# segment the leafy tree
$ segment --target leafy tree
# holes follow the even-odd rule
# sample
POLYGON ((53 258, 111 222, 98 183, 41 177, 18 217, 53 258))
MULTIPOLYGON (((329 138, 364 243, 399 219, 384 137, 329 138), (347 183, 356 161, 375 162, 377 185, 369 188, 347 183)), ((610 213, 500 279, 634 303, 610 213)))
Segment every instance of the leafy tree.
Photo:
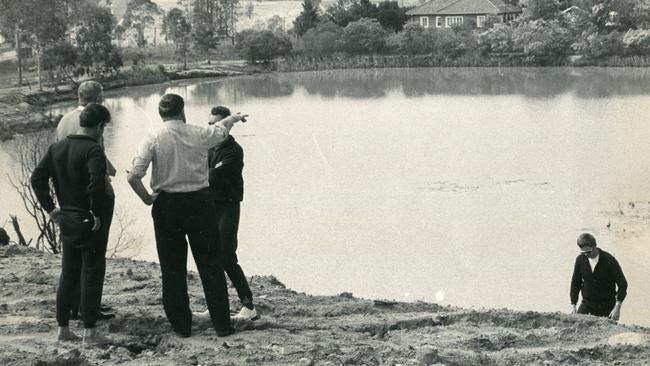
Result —
POLYGON ((513 27, 503 24, 495 24, 493 27, 480 34, 478 40, 480 49, 484 55, 496 54, 499 55, 511 53, 514 51, 513 31, 513 27))
POLYGON ((79 18, 76 34, 76 42, 79 49, 82 64, 86 66, 104 65, 109 55, 114 50, 111 34, 116 22, 114 17, 108 8, 89 4, 81 9, 83 16, 79 18))
POLYGON ((271 17, 266 21, 266 29, 267 29, 272 32, 284 32, 284 19, 278 15, 275 15, 271 17))
POLYGON ((71 79, 73 71, 77 63, 79 57, 77 49, 71 44, 65 41, 60 41, 43 49, 43 69, 48 71, 51 80, 56 84, 66 79, 71 79))
POLYGON ((192 38, 193 44, 196 50, 202 53, 206 53, 218 44, 217 32, 215 19, 217 10, 216 2, 212 0, 196 0, 194 3, 192 21, 191 25, 192 29, 192 38))
POLYGON ((622 33, 616 31, 601 34, 596 31, 591 32, 572 45, 572 47, 575 51, 584 56, 591 59, 597 59, 610 56, 623 54, 624 48, 622 33))
POLYGON ((630 53, 635 54, 646 55, 650 54, 650 30, 646 29, 638 29, 634 30, 629 30, 623 35, 622 40, 623 45, 628 49, 630 53))
POLYGON ((302 3, 303 10, 294 21, 294 29, 297 35, 300 37, 306 33, 310 29, 316 27, 319 21, 320 15, 319 5, 320 1, 318 0, 303 0, 303 5, 302 3))
POLYGON ((335 24, 329 21, 327 22, 318 24, 316 28, 309 29, 304 35, 302 39, 306 49, 311 52, 317 54, 325 54, 332 53, 338 50, 339 45, 338 41, 343 30, 335 24))
POLYGON ((521 3, 523 8, 522 11, 522 18, 529 20, 544 19, 548 20, 556 18, 558 13, 560 10, 560 2, 557 0, 522 0, 521 3))
POLYGON ((239 33, 237 37, 237 44, 243 56, 253 64, 257 62, 268 62, 277 57, 289 54, 292 48, 291 42, 287 36, 283 34, 274 33, 266 30, 261 31, 251 30, 246 30, 239 33))
POLYGON ((183 61, 183 69, 187 69, 187 54, 189 50, 189 45, 191 33, 191 26, 182 11, 178 8, 172 8, 166 15, 163 20, 163 26, 162 31, 166 38, 174 43, 176 53, 182 57, 183 61))
POLYGON ((326 17, 331 21, 341 27, 346 27, 351 22, 356 21, 362 18, 376 18, 377 7, 368 0, 337 0, 337 2, 329 7, 326 12, 326 17))
POLYGON ((521 25, 514 30, 513 37, 514 49, 523 53, 525 61, 532 64, 543 65, 551 64, 564 59, 569 53, 571 49, 570 46, 572 42, 569 30, 562 27, 558 21, 548 21, 540 19, 528 22, 521 25))
POLYGON ((381 51, 385 46, 385 42, 386 32, 376 19, 364 18, 348 24, 343 30, 341 36, 341 40, 343 44, 343 49, 350 53, 375 53, 381 51))
POLYGON ((38 69, 39 89, 42 89, 42 83, 41 62, 43 49, 64 37, 67 29, 66 22, 67 15, 62 2, 55 0, 0 0, 0 23, 4 33, 16 34, 13 32, 18 32, 22 40, 32 47, 36 52, 38 69))
POLYGON ((236 23, 238 15, 236 10, 238 6, 239 0, 193 0, 191 23, 193 31, 192 39, 195 48, 202 53, 206 53, 218 45, 219 41, 219 37, 231 38, 234 44, 236 23))
POLYGON ((592 20, 599 32, 608 32, 613 30, 617 30, 623 32, 632 29, 647 27, 650 22, 650 3, 646 0, 598 0, 592 8, 592 20))
POLYGON ((133 34, 134 39, 138 47, 146 47, 147 41, 144 34, 146 29, 155 22, 155 17, 160 15, 162 12, 158 5, 150 0, 128 0, 126 11, 122 21, 122 25, 126 30, 130 30, 133 34))
POLYGON ((403 53, 411 55, 420 54, 424 54, 430 52, 429 42, 425 33, 430 31, 416 24, 407 24, 404 28, 402 35, 402 40, 400 50, 403 53))
POLYGON ((385 0, 378 4, 376 11, 376 18, 383 27, 396 33, 402 31, 403 28, 408 19, 405 8, 400 8, 398 2, 396 1, 385 0))

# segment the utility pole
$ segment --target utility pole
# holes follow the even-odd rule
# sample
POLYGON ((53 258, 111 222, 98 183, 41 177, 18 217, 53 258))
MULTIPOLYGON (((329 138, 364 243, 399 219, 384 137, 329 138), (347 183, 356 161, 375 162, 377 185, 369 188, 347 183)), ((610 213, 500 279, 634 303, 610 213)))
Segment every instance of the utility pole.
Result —
POLYGON ((18 25, 16 25, 15 30, 15 42, 14 42, 16 53, 19 82, 19 86, 22 86, 22 64, 21 49, 20 40, 19 29, 18 25))

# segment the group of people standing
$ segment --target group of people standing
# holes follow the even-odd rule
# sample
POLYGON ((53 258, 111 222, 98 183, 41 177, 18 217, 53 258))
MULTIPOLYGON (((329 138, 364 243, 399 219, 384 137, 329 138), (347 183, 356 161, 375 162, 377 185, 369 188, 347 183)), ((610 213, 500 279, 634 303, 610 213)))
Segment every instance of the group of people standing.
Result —
MULTIPOLYGON (((243 196, 243 149, 229 133, 234 124, 245 119, 246 115, 232 114, 228 108, 221 106, 213 108, 205 126, 186 124, 183 97, 175 94, 164 94, 160 100, 158 111, 164 124, 147 134, 139 146, 127 175, 128 184, 146 205, 151 205, 157 250, 162 274, 163 307, 173 330, 180 337, 191 337, 192 316, 187 289, 187 257, 189 244, 203 285, 209 316, 218 336, 227 336, 236 332, 232 325, 225 271, 235 288, 243 306, 235 318, 254 320, 259 317, 253 303, 253 295, 236 255, 240 207, 243 196), (151 192, 141 182, 151 164, 151 192)), ((103 93, 101 84, 90 80, 81 84, 78 89, 79 107, 63 117, 57 128, 57 141, 49 147, 32 174, 31 183, 40 204, 59 227, 62 246, 62 268, 56 298, 57 340, 72 341, 80 339, 69 329, 69 322, 79 310, 84 327, 82 343, 102 343, 110 340, 96 331, 96 321, 115 316, 103 313, 101 302, 106 265, 105 257, 115 202, 111 181, 117 171, 106 157, 103 144, 104 127, 111 121, 110 111, 102 105, 103 93), (59 207, 55 205, 49 188, 52 182, 59 207)))
MULTIPOLYGON (((192 319, 187 286, 188 242, 202 282, 208 310, 202 315, 209 315, 218 336, 227 336, 235 332, 231 322, 226 273, 236 290, 243 307, 235 317, 252 320, 259 318, 253 303, 253 294, 236 255, 240 207, 243 196, 243 149, 229 133, 236 122, 245 121, 246 114, 232 114, 228 108, 219 105, 212 109, 206 126, 187 124, 182 96, 167 93, 161 97, 158 108, 163 124, 144 137, 127 172, 127 182, 144 204, 151 205, 156 245, 161 271, 164 310, 174 332, 181 337, 191 337, 192 319), (151 190, 147 189, 142 180, 151 165, 151 190)), ((103 97, 102 85, 90 80, 81 84, 78 90, 79 107, 64 116, 57 127, 57 142, 51 145, 32 174, 31 183, 40 204, 59 226, 62 245, 62 269, 56 298, 57 340, 75 340, 80 339, 69 328, 69 320, 80 312, 84 327, 83 343, 105 342, 108 338, 95 332, 96 321, 115 316, 102 313, 101 302, 106 265, 105 257, 115 200, 110 178, 116 176, 116 170, 105 155, 103 140, 104 127, 111 121, 110 111, 102 105, 103 97), (55 206, 50 190, 50 180, 54 187, 59 207, 55 206)), ((607 316, 617 321, 627 292, 627 282, 619 264, 612 255, 596 247, 596 239, 590 234, 584 233, 577 240, 581 253, 576 259, 571 283, 570 296, 573 313, 607 316), (578 296, 582 291, 582 304, 577 306, 578 296)))

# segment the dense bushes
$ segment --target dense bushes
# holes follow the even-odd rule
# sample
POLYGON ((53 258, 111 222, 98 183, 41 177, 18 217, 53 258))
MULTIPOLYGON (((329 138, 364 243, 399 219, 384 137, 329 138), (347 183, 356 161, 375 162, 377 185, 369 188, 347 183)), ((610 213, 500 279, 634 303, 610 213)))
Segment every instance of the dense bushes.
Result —
POLYGON ((243 56, 252 63, 261 62, 268 62, 274 58, 288 54, 292 48, 291 42, 286 34, 280 33, 276 33, 266 30, 259 31, 257 30, 246 30, 239 33, 237 37, 237 44, 243 56))

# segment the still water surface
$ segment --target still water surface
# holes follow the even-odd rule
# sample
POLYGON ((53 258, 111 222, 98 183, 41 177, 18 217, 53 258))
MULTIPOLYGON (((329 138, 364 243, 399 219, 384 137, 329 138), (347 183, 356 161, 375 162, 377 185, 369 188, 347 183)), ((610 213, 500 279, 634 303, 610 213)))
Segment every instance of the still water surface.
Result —
MULTIPOLYGON (((245 150, 245 197, 242 207, 238 254, 246 274, 274 274, 293 289, 314 294, 334 294, 347 291, 363 297, 430 301, 468 307, 506 307, 520 310, 567 311, 569 303, 569 282, 577 250, 575 239, 582 231, 594 232, 602 248, 616 255, 630 281, 629 295, 623 307, 622 322, 650 325, 650 168, 650 71, 636 69, 412 69, 356 70, 270 75, 158 85, 107 92, 106 104, 114 115, 105 137, 107 154, 120 171, 114 182, 119 208, 135 221, 131 229, 140 238, 138 248, 129 254, 140 259, 157 260, 149 211, 129 188, 124 177, 140 138, 159 123, 156 104, 163 93, 172 92, 185 96, 188 122, 205 125, 210 108, 219 103, 251 115, 249 123, 237 125, 232 133, 245 150)), ((19 212, 19 200, 5 194, 0 213, 19 212)), ((8 167, 11 142, 0 145, 0 165, 8 167)), ((68 111, 73 105, 61 105, 55 111, 68 111)), ((3 193, 11 190, 5 181, 1 181, 3 193)))

